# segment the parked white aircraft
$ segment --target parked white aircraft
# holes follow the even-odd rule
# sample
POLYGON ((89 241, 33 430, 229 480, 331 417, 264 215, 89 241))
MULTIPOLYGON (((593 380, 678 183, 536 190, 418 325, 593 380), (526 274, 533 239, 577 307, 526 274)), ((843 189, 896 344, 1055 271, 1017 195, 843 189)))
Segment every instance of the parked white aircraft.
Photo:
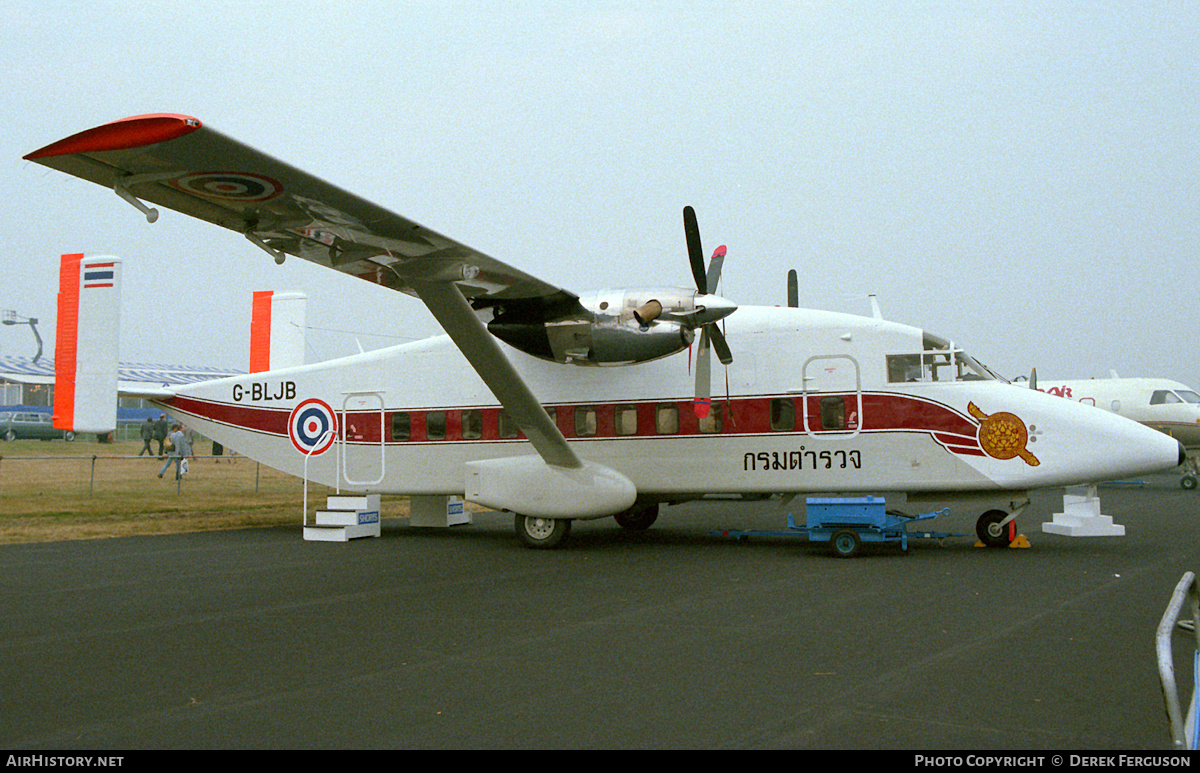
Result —
MULTIPOLYGON (((1114 374, 1111 378, 1057 381, 1039 380, 1030 384, 1035 389, 1119 414, 1173 437, 1190 451, 1200 450, 1200 394, 1186 385, 1172 380, 1152 378, 1120 378, 1114 374)), ((1186 461, 1187 472, 1181 480, 1181 487, 1194 490, 1200 480, 1200 459, 1196 453, 1190 453, 1186 461)))
POLYGON ((719 248, 706 270, 694 214, 684 209, 685 235, 697 289, 649 288, 580 295, 558 288, 232 140, 186 115, 150 115, 116 121, 64 139, 25 157, 110 188, 153 221, 153 202, 237 231, 278 260, 295 255, 419 297, 449 335, 331 361, 158 391, 150 395, 208 436, 281 470, 341 488, 424 497, 457 496, 515 514, 516 533, 531 547, 559 545, 574 520, 614 516, 624 528, 647 528, 661 504, 706 496, 865 492, 888 495, 892 508, 952 498, 986 510, 976 528, 987 544, 1008 545, 1009 523, 1028 506, 1030 489, 1118 478, 1177 467, 1183 455, 1180 443, 1127 419, 1006 383, 953 344, 919 329, 878 319, 795 308, 741 308, 715 295, 724 250, 719 248), (710 348, 723 365, 727 393, 711 400, 710 348), (676 356, 695 345, 696 359, 676 356))

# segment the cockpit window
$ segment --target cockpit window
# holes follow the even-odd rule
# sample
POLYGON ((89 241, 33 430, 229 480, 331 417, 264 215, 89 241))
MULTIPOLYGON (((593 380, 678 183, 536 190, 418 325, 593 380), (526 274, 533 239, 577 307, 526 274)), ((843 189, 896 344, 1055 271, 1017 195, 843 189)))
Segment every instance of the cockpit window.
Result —
POLYGON ((1152 393, 1150 400, 1150 405, 1174 404, 1183 402, 1180 396, 1169 390, 1157 390, 1152 393))
POLYGON ((918 382, 942 382, 984 380, 1003 380, 995 373, 962 350, 954 348, 953 344, 930 334, 924 333, 924 351, 918 354, 902 354, 888 355, 886 359, 889 383, 918 382))
POLYGON ((1200 394, 1190 390, 1176 390, 1176 393, 1186 402, 1190 404, 1200 404, 1200 394))

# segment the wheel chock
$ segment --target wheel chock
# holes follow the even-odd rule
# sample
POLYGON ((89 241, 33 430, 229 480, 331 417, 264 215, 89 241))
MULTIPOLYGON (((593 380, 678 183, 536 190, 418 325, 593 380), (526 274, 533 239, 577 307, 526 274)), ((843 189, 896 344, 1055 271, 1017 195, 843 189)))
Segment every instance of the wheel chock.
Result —
MULTIPOLYGON (((1008 548, 1030 548, 1031 545, 1026 536, 1020 533, 1016 538, 1009 543, 1008 548)), ((974 547, 979 548, 983 548, 988 547, 978 540, 974 543, 974 547)))

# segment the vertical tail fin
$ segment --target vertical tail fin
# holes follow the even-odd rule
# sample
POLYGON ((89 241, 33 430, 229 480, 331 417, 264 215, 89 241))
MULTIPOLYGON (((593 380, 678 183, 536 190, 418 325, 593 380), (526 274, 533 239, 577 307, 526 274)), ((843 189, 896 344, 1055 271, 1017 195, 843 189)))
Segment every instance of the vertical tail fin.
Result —
POLYGON ((107 433, 116 427, 121 261, 111 256, 86 257, 82 254, 65 254, 61 256, 55 355, 55 394, 53 424, 55 428, 77 432, 107 433))
POLYGON ((276 293, 272 291, 257 291, 253 293, 251 323, 249 372, 254 373, 275 369, 303 365, 305 361, 306 294, 298 293, 276 293))

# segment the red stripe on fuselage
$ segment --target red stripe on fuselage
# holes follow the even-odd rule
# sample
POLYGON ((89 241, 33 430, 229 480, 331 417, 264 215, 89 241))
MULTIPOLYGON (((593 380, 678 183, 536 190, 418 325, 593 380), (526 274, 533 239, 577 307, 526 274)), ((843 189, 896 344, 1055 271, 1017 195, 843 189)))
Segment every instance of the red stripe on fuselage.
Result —
MULTIPOLYGON (((810 416, 796 415, 793 427, 776 429, 771 425, 773 400, 791 401, 798 415, 804 398, 767 396, 716 401, 713 407, 722 417, 721 432, 702 432, 690 400, 674 400, 547 406, 554 409, 558 428, 567 440, 596 440, 657 437, 758 436, 848 437, 856 432, 853 428, 821 429, 820 400, 821 396, 809 396, 810 416), (659 406, 675 407, 679 431, 665 434, 658 431, 659 406), (629 408, 636 410, 635 433, 616 434, 617 412, 629 408), (582 423, 595 429, 594 435, 576 433, 576 409, 594 412, 593 420, 582 423)), ((381 426, 380 412, 350 412, 338 415, 343 434, 350 442, 380 443, 381 430, 386 444, 514 441, 525 437, 501 437, 499 431, 501 408, 494 405, 411 410, 385 409, 381 426), (392 439, 393 416, 408 414, 407 438, 392 439), (431 414, 438 414, 436 423, 445 428, 441 437, 430 438, 431 414), (478 412, 478 416, 466 421, 467 412, 478 412), (463 435, 466 427, 475 427, 468 437, 463 435)), ((890 432, 927 434, 951 453, 983 457, 977 422, 940 403, 904 394, 871 393, 862 395, 863 420, 857 432, 867 434, 890 432)), ((177 395, 166 403, 182 413, 230 426, 287 438, 289 409, 225 403, 177 395)), ((859 408, 855 394, 842 395, 847 414, 859 408)))

